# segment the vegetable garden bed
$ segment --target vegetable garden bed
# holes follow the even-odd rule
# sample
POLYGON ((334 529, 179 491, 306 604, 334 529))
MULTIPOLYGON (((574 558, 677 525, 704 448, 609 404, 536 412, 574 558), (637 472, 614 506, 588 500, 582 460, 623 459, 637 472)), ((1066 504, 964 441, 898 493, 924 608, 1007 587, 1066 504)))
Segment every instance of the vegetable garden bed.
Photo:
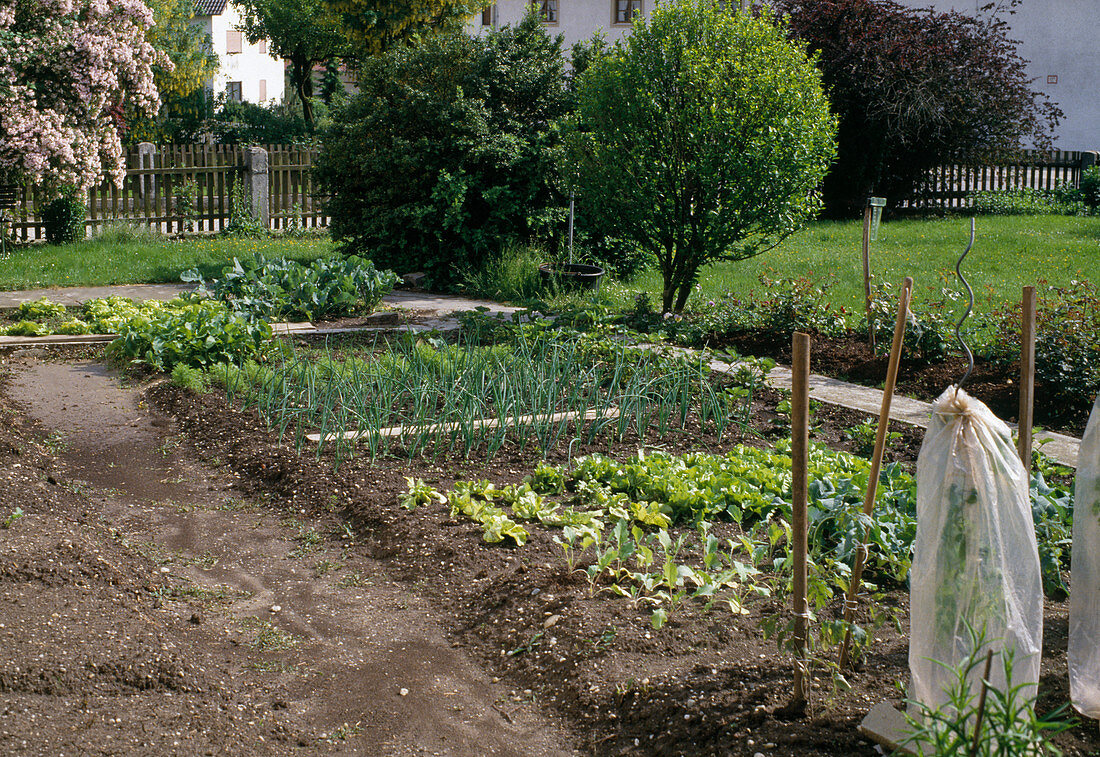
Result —
MULTIPOLYGON (((833 676, 847 567, 865 523, 858 517, 869 463, 848 453, 867 441, 856 430, 866 416, 832 408, 815 410, 811 478, 811 596, 816 660, 811 707, 806 713, 784 713, 791 689, 792 660, 780 647, 788 619, 790 488, 787 412, 782 395, 762 387, 756 365, 733 379, 711 375, 699 361, 636 351, 606 334, 555 333, 545 326, 516 326, 504 334, 469 334, 458 344, 349 338, 324 348, 299 345, 272 363, 213 372, 225 391, 198 396, 162 383, 149 391, 151 401, 176 416, 197 447, 243 474, 246 486, 273 493, 289 508, 342 509, 367 550, 441 608, 456 642, 469 648, 525 697, 567 716, 594 754, 874 754, 855 726, 874 702, 899 696, 895 684, 907 680, 907 602, 904 582, 914 528, 911 469, 921 437, 915 430, 896 426, 872 530, 869 591, 857 616, 860 665, 841 679, 833 676), (361 438, 320 445, 308 436, 350 432, 361 438), (417 430, 393 436, 379 433, 396 425, 417 430), (503 422, 478 426, 471 421, 490 416, 503 422)), ((1048 591, 1047 630, 1039 710, 1048 710, 1068 699, 1064 677, 1066 604, 1057 599, 1066 562, 1068 492, 1038 477, 1033 492, 1048 591)), ((1058 738, 1067 754, 1089 754, 1100 748, 1094 729, 1081 726, 1058 738)))

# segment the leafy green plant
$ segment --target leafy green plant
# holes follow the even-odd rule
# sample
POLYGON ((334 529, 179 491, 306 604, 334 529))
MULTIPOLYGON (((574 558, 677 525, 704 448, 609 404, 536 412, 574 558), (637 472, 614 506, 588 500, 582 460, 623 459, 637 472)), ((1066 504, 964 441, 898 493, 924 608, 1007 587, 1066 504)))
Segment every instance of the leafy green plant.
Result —
POLYGON ((370 261, 355 256, 318 258, 306 264, 287 259, 268 259, 259 254, 255 259, 242 263, 235 258, 233 265, 223 269, 222 276, 206 284, 197 270, 186 271, 181 278, 189 282, 200 282, 200 293, 207 294, 225 303, 234 309, 247 312, 253 317, 315 320, 326 317, 338 317, 372 310, 393 287, 398 278, 390 271, 377 271, 370 261))
POLYGON ((1086 206, 1082 200, 1068 197, 1066 193, 1025 188, 1016 190, 991 190, 975 192, 973 196, 975 214, 987 215, 1077 215, 1084 212, 1086 206))
POLYGON ((491 484, 484 482, 459 482, 447 496, 452 516, 462 514, 482 526, 483 540, 489 543, 498 543, 509 537, 518 546, 522 546, 527 540, 530 534, 524 528, 506 515, 502 509, 490 503, 501 496, 501 492, 491 484))
POLYGON ((1100 205, 1100 166, 1095 165, 1082 172, 1079 183, 1079 189, 1082 200, 1089 210, 1095 212, 1100 205))
POLYGON ((36 321, 56 320, 66 316, 68 311, 64 305, 52 302, 44 296, 36 300, 22 302, 17 309, 20 317, 27 320, 36 321))
POLYGON ((84 335, 92 333, 92 326, 79 319, 74 318, 58 324, 54 330, 55 333, 63 335, 84 335))
POLYGON ((189 366, 183 363, 178 363, 171 369, 171 379, 174 384, 191 392, 198 394, 205 392, 208 386, 208 376, 206 372, 189 366))
POLYGON ((59 196, 47 204, 41 213, 47 244, 65 244, 79 241, 85 238, 86 203, 79 189, 67 184, 59 191, 59 196))
POLYGON ((175 214, 183 220, 183 231, 187 233, 194 233, 196 220, 200 217, 198 190, 196 182, 192 178, 188 178, 179 184, 175 199, 175 214))
POLYGON ((9 529, 21 518, 26 517, 24 512, 21 508, 17 507, 0 520, 0 529, 9 529))
MULTIPOLYGON (((1051 397, 1048 407, 1053 418, 1071 418, 1084 415, 1100 390, 1100 341, 1095 337, 1100 331, 1100 296, 1094 283, 1087 280, 1075 280, 1065 287, 1048 286, 1038 292, 1035 331, 1035 361, 1036 383, 1041 382, 1045 393, 1051 397)), ((1008 363, 1019 358, 1021 320, 1018 302, 998 309, 988 317, 992 334, 987 350, 988 357, 999 363, 1008 363)))
POLYGON ((221 362, 239 362, 265 354, 271 343, 271 327, 263 321, 246 319, 218 302, 208 300, 190 301, 178 299, 146 314, 137 315, 119 324, 119 337, 108 346, 108 353, 114 357, 144 364, 161 371, 171 371, 178 363, 194 368, 206 368, 221 362))
POLYGON ((445 505, 448 501, 447 497, 421 479, 417 478, 406 477, 408 488, 406 492, 398 498, 399 505, 407 510, 412 510, 420 506, 429 504, 434 501, 445 505))
MULTIPOLYGON (((863 456, 869 456, 873 453, 878 429, 878 422, 873 419, 867 419, 859 424, 848 428, 845 433, 854 444, 856 454, 863 456)), ((887 450, 890 444, 900 439, 902 435, 897 432, 887 431, 885 441, 887 450)))
MULTIPOLYGON (((902 348, 902 357, 913 363, 922 365, 936 363, 944 361, 954 343, 953 331, 955 323, 952 319, 952 308, 961 296, 954 290, 942 289, 942 299, 930 301, 926 300, 920 313, 910 310, 905 326, 902 348)), ((897 316, 898 301, 888 281, 875 285, 872 291, 871 310, 872 325, 876 336, 876 350, 881 355, 887 355, 891 347, 897 316)), ((861 330, 866 331, 866 321, 860 324, 861 330)))
POLYGON ((252 201, 244 180, 240 174, 234 177, 230 197, 230 215, 226 227, 222 233, 227 236, 254 238, 259 238, 269 235, 267 230, 253 208, 252 201))
POLYGON ((10 336, 43 336, 52 333, 48 326, 29 320, 22 320, 4 329, 3 333, 10 336))

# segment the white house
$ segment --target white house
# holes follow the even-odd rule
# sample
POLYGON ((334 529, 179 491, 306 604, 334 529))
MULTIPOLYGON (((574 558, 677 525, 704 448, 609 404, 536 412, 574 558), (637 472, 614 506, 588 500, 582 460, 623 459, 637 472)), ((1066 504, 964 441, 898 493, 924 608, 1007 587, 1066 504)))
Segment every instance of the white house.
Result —
POLYGON ((212 50, 219 59, 219 71, 208 85, 215 95, 225 92, 227 100, 245 101, 258 104, 265 104, 282 101, 285 87, 284 62, 268 54, 266 39, 251 45, 239 29, 241 18, 237 9, 228 0, 195 0, 195 22, 207 34, 212 50))
MULTIPOLYGON (((1035 89, 1048 95, 1063 110, 1065 117, 1055 133, 1055 148, 1062 150, 1100 150, 1100 100, 1095 93, 1100 80, 1100 47, 1096 40, 1095 22, 1098 6, 1097 0, 1028 0, 1017 7, 1014 14, 1002 16, 1010 25, 1010 38, 1020 40, 1017 49, 1021 57, 1029 61, 1028 70, 1035 89)), ((917 8, 931 7, 938 11, 954 10, 976 16, 989 0, 898 0, 904 5, 917 8)))
MULTIPOLYGON (((1029 61, 1028 72, 1036 89, 1045 93, 1060 106, 1065 115, 1055 134, 1055 148, 1063 150, 1100 150, 1100 97, 1095 96, 1100 79, 1100 44, 1096 43, 1095 21, 1098 0, 1029 0, 1017 7, 1014 14, 1005 16, 1011 28, 1010 37, 1019 41, 1018 50, 1021 57, 1029 61)), ((549 32, 563 35, 566 52, 575 42, 589 39, 599 30, 610 43, 629 33, 631 18, 636 14, 646 15, 657 0, 535 0, 549 32)), ((467 28, 474 33, 486 28, 514 25, 522 19, 530 0, 499 0, 472 19, 467 28)), ((908 7, 952 10, 977 15, 988 0, 897 0, 908 7)))
MULTIPOLYGON (((567 52, 574 43, 591 39, 597 31, 601 31, 608 43, 618 40, 630 31, 631 22, 635 15, 644 15, 657 0, 538 0, 534 3, 538 8, 549 33, 564 36, 564 48, 567 52)), ((530 4, 530 0, 499 0, 473 17, 467 28, 474 34, 483 29, 519 24, 530 4)))

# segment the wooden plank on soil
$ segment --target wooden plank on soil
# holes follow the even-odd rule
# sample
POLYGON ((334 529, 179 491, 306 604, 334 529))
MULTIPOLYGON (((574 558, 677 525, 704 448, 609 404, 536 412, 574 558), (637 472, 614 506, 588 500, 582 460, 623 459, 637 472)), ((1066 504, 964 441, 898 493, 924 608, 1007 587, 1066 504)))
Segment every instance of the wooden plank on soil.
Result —
MULTIPOLYGON (((402 425, 380 429, 377 433, 381 436, 396 437, 411 433, 434 432, 441 431, 446 432, 466 428, 495 428, 508 419, 490 418, 475 420, 468 424, 460 423, 451 423, 422 426, 414 425, 402 425)), ((584 413, 576 412, 555 413, 545 417, 532 415, 512 419, 513 423, 517 424, 541 421, 552 423, 568 420, 594 420, 600 418, 614 419, 620 415, 618 409, 611 409, 605 412, 593 410, 584 413)), ((368 436, 368 431, 352 431, 335 434, 325 434, 323 441, 328 442, 339 440, 351 441, 368 436)), ((311 442, 322 442, 321 434, 309 434, 305 437, 311 442)))

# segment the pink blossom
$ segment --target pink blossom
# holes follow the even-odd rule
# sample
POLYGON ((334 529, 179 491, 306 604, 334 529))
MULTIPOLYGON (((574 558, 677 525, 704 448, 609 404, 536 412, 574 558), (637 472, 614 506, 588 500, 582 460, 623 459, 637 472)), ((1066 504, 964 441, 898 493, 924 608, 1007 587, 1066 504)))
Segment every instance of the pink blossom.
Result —
POLYGON ((153 24, 152 11, 140 0, 0 0, 0 89, 5 97, 0 113, 0 182, 21 181, 50 184, 73 184, 84 190, 108 177, 119 183, 124 175, 123 153, 116 125, 108 110, 125 99, 143 113, 152 116, 160 105, 152 74, 152 64, 172 65, 146 41, 146 33, 153 24))

